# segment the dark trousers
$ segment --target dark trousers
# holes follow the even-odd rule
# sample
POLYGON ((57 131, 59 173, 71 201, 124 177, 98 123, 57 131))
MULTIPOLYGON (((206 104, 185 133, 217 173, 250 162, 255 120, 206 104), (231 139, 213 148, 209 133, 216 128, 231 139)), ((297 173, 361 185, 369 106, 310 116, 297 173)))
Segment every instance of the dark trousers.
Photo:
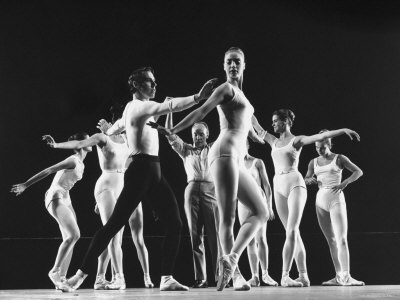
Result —
POLYGON ((84 273, 88 273, 88 268, 90 261, 95 261, 109 243, 111 239, 127 222, 129 218, 140 202, 150 202, 163 226, 165 230, 165 234, 161 250, 162 257, 161 262, 161 275, 172 275, 178 250, 179 249, 182 224, 176 199, 174 194, 168 183, 162 175, 158 156, 142 155, 133 155, 133 161, 125 172, 124 181, 124 188, 116 204, 113 212, 107 223, 100 229, 96 233, 93 238, 88 250, 85 255, 81 268, 84 273))

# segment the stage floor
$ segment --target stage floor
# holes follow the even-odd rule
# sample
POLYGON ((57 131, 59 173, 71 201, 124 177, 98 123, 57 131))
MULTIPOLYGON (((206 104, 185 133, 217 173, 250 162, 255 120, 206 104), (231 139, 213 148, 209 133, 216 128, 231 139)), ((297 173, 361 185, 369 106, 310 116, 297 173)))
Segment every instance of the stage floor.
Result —
POLYGON ((389 286, 381 285, 377 286, 353 287, 328 287, 314 286, 307 288, 258 287, 246 292, 233 291, 232 287, 221 292, 217 292, 215 288, 201 289, 192 289, 188 292, 161 292, 157 289, 127 289, 123 291, 95 291, 91 289, 85 289, 79 290, 73 293, 64 293, 54 290, 37 289, 25 290, 4 290, 0 291, 0 299, 61 299, 104 299, 125 300, 129 299, 142 300, 182 299, 199 300, 211 299, 228 300, 238 299, 254 300, 258 299, 283 300, 322 300, 359 299, 369 299, 373 300, 380 299, 400 299, 400 285, 393 285, 389 286))

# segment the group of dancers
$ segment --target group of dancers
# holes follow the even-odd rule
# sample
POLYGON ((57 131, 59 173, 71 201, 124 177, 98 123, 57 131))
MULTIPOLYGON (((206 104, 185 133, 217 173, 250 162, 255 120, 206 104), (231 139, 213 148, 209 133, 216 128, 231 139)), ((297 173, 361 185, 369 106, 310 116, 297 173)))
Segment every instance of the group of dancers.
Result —
POLYGON ((53 148, 73 149, 75 153, 62 161, 40 172, 25 182, 13 186, 11 191, 19 195, 28 187, 51 174, 56 173, 45 197, 45 207, 58 223, 62 237, 54 265, 48 275, 57 289, 68 293, 78 289, 88 274, 91 262, 98 258, 98 268, 94 289, 125 289, 121 247, 123 227, 128 221, 143 271, 145 288, 154 287, 150 277, 148 254, 143 238, 143 213, 141 203, 148 203, 157 215, 165 230, 161 251, 161 291, 186 291, 190 289, 173 278, 175 262, 180 245, 182 223, 176 198, 161 170, 159 156, 159 134, 166 136, 173 149, 182 159, 187 176, 184 206, 191 238, 195 278, 194 288, 208 287, 203 238, 204 227, 207 232, 217 290, 222 291, 232 279, 234 290, 250 290, 251 286, 260 286, 259 263, 262 270, 261 280, 267 285, 278 286, 268 273, 268 247, 266 237, 267 221, 273 219, 272 198, 273 192, 277 213, 287 233, 282 254, 283 263, 280 284, 284 287, 310 287, 306 263, 306 251, 300 234, 299 227, 307 196, 306 184, 319 184, 316 205, 318 221, 329 245, 336 273, 335 277, 322 285, 365 285, 351 277, 347 239, 347 214, 343 190, 362 175, 362 171, 344 155, 333 153, 331 138, 344 134, 359 141, 359 135, 351 129, 325 130, 313 135, 292 135, 291 130, 295 116, 290 109, 280 109, 272 113, 273 130, 279 137, 267 132, 260 124, 255 116, 253 107, 242 91, 243 75, 246 66, 244 53, 240 48, 232 47, 224 54, 224 69, 227 81, 216 87, 217 79, 210 79, 194 96, 170 98, 161 103, 153 101, 157 86, 152 68, 148 67, 133 71, 128 81, 133 97, 125 107, 113 106, 111 124, 102 118, 97 126, 101 132, 90 136, 84 132, 71 136, 66 142, 56 143, 52 137, 47 135, 42 138, 53 148), (95 185, 96 209, 104 225, 95 234, 76 274, 67 279, 66 275, 75 244, 80 235, 75 213, 68 192, 83 175, 85 156, 96 146, 102 173, 95 185), (258 143, 270 145, 275 172, 272 191, 263 161, 249 154, 248 138, 258 143), (201 120, 217 106, 221 131, 216 141, 208 144, 209 127, 201 120), (310 162, 304 179, 298 170, 299 157, 303 146, 314 144, 319 156, 310 162), (252 274, 251 280, 245 281, 238 267, 238 261, 246 246, 252 274), (177 124, 173 124, 173 113, 187 109, 201 102, 205 102, 177 124), (191 126, 193 143, 186 143, 176 134, 191 126), (288 276, 294 259, 300 276, 294 280, 288 276), (237 209, 241 226, 235 238, 232 233, 237 209), (110 259, 112 274, 111 282, 104 278, 110 259), (160 115, 167 115, 165 127, 156 123, 160 115), (348 169, 352 175, 342 181, 342 169, 348 169))

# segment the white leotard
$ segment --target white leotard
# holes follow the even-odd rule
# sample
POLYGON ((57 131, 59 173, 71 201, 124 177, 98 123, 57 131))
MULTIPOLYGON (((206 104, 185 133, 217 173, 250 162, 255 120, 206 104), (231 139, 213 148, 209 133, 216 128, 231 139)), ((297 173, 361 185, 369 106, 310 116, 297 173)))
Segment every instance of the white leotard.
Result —
POLYGON ((252 125, 251 118, 254 112, 254 108, 241 90, 231 84, 234 92, 234 96, 230 101, 221 104, 217 106, 220 123, 220 133, 210 150, 208 157, 209 165, 211 165, 214 160, 220 157, 234 157, 238 163, 243 163, 244 157, 247 151, 246 140, 250 129, 252 125))
POLYGON ((298 151, 293 145, 295 138, 294 136, 287 145, 280 147, 276 147, 277 139, 275 141, 271 146, 271 154, 273 161, 275 170, 274 183, 274 193, 278 193, 282 196, 287 198, 292 190, 297 187, 301 187, 306 188, 304 180, 302 176, 298 171, 298 167, 299 157, 302 149, 301 147, 298 151))
POLYGON ((69 195, 69 191, 74 185, 78 181, 82 178, 84 170, 84 165, 77 155, 72 155, 68 158, 75 160, 76 165, 74 169, 64 169, 57 172, 53 179, 52 183, 50 187, 46 192, 45 201, 46 209, 53 200, 58 198, 63 200, 67 204, 71 203, 69 195))
POLYGON ((99 159, 100 168, 102 169, 102 173, 96 183, 94 193, 95 197, 101 193, 105 191, 109 191, 113 193, 114 197, 117 199, 123 189, 124 183, 125 164, 130 152, 125 139, 123 135, 124 142, 122 143, 114 142, 111 138, 107 136, 107 140, 106 144, 102 147, 97 146, 97 150, 99 159))
POLYGON ((338 155, 336 154, 330 163, 326 165, 322 166, 318 165, 317 157, 314 160, 314 172, 317 177, 318 184, 319 188, 316 199, 316 205, 324 210, 329 211, 334 206, 338 204, 345 205, 345 199, 344 195, 342 191, 338 193, 333 192, 332 187, 333 187, 341 183, 342 175, 342 169, 337 165, 337 161, 338 155))

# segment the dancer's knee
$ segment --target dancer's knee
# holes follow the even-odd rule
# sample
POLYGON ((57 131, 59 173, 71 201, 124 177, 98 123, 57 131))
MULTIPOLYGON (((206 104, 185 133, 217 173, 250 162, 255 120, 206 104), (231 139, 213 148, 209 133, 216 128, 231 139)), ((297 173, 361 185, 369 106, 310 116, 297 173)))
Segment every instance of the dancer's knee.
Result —
POLYGON ((80 236, 80 231, 78 230, 74 230, 70 232, 69 233, 64 239, 63 242, 73 245, 74 244, 79 240, 80 236))
POLYGON ((295 243, 296 240, 299 235, 299 229, 297 228, 288 228, 286 231, 286 240, 291 241, 289 242, 295 243))
POLYGON ((337 242, 337 246, 340 247, 348 247, 348 242, 346 237, 344 236, 342 236, 338 238, 337 242))

